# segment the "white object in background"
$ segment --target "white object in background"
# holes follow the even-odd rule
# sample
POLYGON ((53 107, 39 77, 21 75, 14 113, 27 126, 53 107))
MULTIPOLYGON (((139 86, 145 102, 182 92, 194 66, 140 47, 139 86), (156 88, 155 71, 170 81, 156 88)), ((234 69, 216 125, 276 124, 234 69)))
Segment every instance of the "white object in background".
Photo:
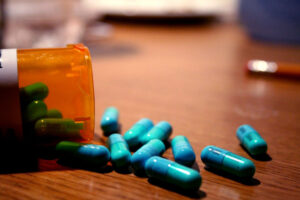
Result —
POLYGON ((100 11, 95 9, 93 6, 92 0, 43 0, 12 0, 7 1, 5 9, 6 13, 6 29, 4 39, 4 46, 9 47, 25 48, 34 47, 55 47, 64 46, 69 43, 76 43, 80 42, 85 31, 86 25, 90 21, 99 17, 100 11))
POLYGON ((156 17, 154 16, 163 17, 190 17, 213 16, 219 16, 227 18, 231 18, 236 15, 237 4, 238 0, 108 0, 98 0, 94 2, 94 8, 98 9, 105 15, 131 16, 156 17))

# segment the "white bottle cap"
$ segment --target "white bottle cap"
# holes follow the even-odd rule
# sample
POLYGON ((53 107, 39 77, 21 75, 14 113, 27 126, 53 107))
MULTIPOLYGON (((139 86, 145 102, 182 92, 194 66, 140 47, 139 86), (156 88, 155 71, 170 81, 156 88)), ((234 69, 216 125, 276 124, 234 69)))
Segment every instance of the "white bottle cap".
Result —
POLYGON ((15 139, 22 140, 22 129, 21 108, 19 94, 18 70, 17 61, 17 49, 2 49, 0 52, 0 140, 11 139, 15 139))

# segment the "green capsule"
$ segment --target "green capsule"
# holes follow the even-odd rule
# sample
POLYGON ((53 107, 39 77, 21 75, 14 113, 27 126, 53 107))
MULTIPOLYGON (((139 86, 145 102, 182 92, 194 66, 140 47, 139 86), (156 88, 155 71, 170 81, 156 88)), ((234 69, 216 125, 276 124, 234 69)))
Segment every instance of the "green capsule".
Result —
POLYGON ((128 148, 128 145, 120 134, 113 134, 109 136, 108 140, 108 144, 111 154, 111 160, 114 166, 119 169, 128 167, 130 165, 131 161, 131 154, 128 148))
POLYGON ((38 82, 24 87, 22 88, 20 88, 20 96, 21 102, 30 102, 34 100, 41 100, 45 99, 48 95, 49 89, 48 91, 48 86, 41 82, 38 82))
POLYGON ((195 170, 182 165, 177 163, 157 156, 152 157, 146 161, 145 167, 146 173, 148 177, 157 179, 163 182, 166 182, 184 190, 197 191, 202 183, 202 179, 199 173, 195 170))
POLYGON ((39 119, 45 117, 47 113, 47 108, 46 104, 43 101, 39 100, 35 100, 37 101, 33 101, 27 105, 23 107, 22 113, 23 117, 23 120, 26 122, 30 122, 28 123, 34 122, 39 119))
POLYGON ((35 132, 38 137, 55 137, 62 138, 75 137, 79 137, 80 135, 80 131, 84 129, 84 123, 80 122, 75 122, 74 120, 70 119, 49 118, 39 119, 35 124, 35 132))
POLYGON ((62 141, 56 145, 56 150, 58 158, 76 163, 82 165, 90 166, 101 167, 106 165, 110 158, 110 153, 108 149, 105 146, 92 144, 86 144, 74 142, 66 141, 62 141))
POLYGON ((62 114, 59 110, 55 109, 51 109, 47 111, 45 118, 63 118, 62 114))

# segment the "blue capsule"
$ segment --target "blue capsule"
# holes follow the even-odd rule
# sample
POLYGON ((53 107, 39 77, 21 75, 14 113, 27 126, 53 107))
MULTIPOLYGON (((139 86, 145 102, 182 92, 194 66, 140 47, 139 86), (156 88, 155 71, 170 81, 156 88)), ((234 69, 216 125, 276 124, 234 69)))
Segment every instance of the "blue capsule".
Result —
POLYGON ((133 154, 131 158, 131 162, 132 166, 136 173, 144 173, 145 168, 145 164, 148 159, 153 156, 158 156, 162 154, 165 150, 165 146, 162 141, 157 139, 153 139, 146 144, 144 145, 133 154))
POLYGON ((111 154, 111 160, 113 165, 117 168, 122 169, 120 168, 125 168, 129 166, 131 162, 131 154, 128 148, 128 146, 126 142, 120 134, 115 133, 115 134, 110 135, 108 139, 108 144, 111 154))
POLYGON ((119 126, 118 122, 119 114, 118 110, 114 107, 110 107, 106 108, 102 117, 101 124, 100 123, 101 128, 106 136, 111 135, 109 134, 115 133, 119 131, 119 126))
POLYGON ((151 140, 154 139, 159 139, 163 141, 166 141, 168 139, 172 132, 172 127, 169 122, 163 121, 162 121, 157 124, 146 134, 142 136, 141 136, 140 140, 141 144, 145 144, 151 140))
POLYGON ((194 191, 198 190, 201 184, 202 180, 202 179, 199 173, 195 170, 185 166, 169 160, 156 156, 154 156, 147 160, 145 166, 146 173, 149 178, 154 178, 159 180, 176 186, 181 189, 186 190, 194 191))
POLYGON ((210 168, 219 170, 231 174, 240 178, 250 178, 254 175, 255 171, 255 167, 253 162, 252 161, 241 156, 235 154, 223 149, 213 146, 207 146, 202 150, 201 154, 201 158, 205 165, 210 168))
POLYGON ((110 153, 108 149, 105 146, 92 144, 86 144, 74 142, 66 141, 62 141, 56 145, 56 150, 57 154, 60 159, 64 159, 82 165, 97 167, 105 166, 110 159, 110 153))
POLYGON ((250 154, 254 156, 265 154, 267 151, 267 144, 263 138, 262 138, 258 132, 249 125, 241 125, 237 130, 236 134, 241 143, 250 154))
POLYGON ((194 164, 195 160, 195 156, 196 157, 192 147, 189 142, 187 138, 184 136, 176 136, 176 137, 172 139, 171 144, 172 150, 174 157, 175 161, 181 164, 186 166, 190 166, 194 164))
POLYGON ((140 145, 139 138, 146 133, 153 127, 153 123, 150 119, 144 118, 135 123, 124 135, 124 138, 127 143, 128 144, 130 148, 135 148, 140 145))

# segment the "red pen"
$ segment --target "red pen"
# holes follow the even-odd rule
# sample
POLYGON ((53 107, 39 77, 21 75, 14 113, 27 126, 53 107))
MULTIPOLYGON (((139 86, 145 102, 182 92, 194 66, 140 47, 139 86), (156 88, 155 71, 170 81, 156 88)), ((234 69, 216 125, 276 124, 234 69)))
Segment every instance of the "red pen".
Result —
POLYGON ((287 76, 298 78, 300 78, 300 64, 290 63, 276 62, 261 60, 249 60, 246 66, 247 72, 256 73, 268 74, 272 75, 287 76))

